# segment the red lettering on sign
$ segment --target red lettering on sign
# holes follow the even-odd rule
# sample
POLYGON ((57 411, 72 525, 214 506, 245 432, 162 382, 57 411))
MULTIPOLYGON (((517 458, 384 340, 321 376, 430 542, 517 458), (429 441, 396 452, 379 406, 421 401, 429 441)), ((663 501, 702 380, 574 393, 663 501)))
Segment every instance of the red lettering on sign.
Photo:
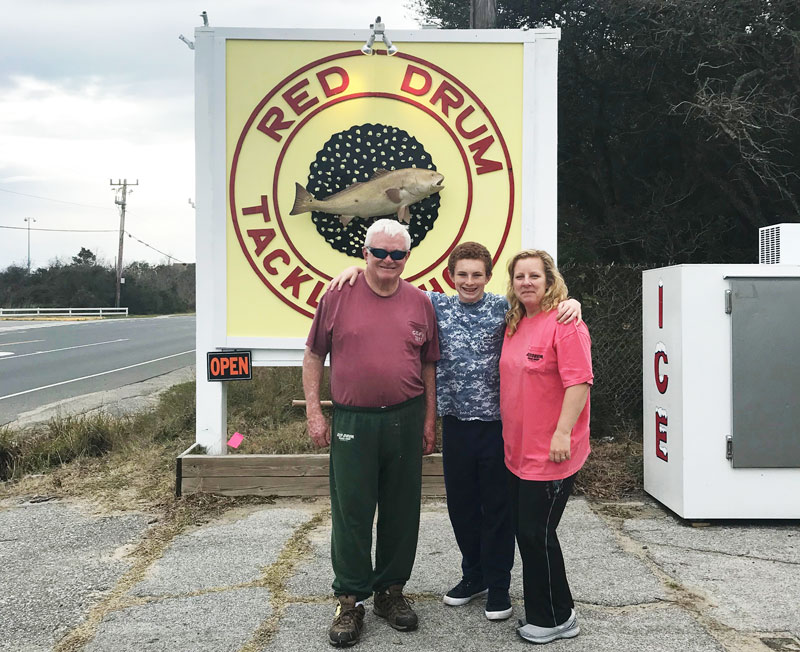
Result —
POLYGON ((429 282, 430 282, 432 289, 433 292, 444 293, 444 290, 442 286, 438 281, 436 278, 431 278, 429 282))
POLYGON ((292 293, 295 298, 299 298, 300 285, 308 280, 312 280, 312 276, 302 273, 302 269, 298 266, 282 281, 281 286, 285 289, 292 288, 292 293))
POLYGON ((663 282, 659 280, 658 295, 658 326, 661 330, 663 327, 663 282))
POLYGON ((656 351, 654 361, 655 383, 658 390, 662 395, 667 391, 669 379, 667 374, 661 374, 660 367, 660 363, 668 364, 668 357, 665 351, 656 351))
POLYGON ((668 461, 667 441, 667 435, 668 417, 665 411, 656 410, 655 415, 655 430, 656 456, 664 461, 668 461))
POLYGON ((426 71, 413 65, 409 65, 406 70, 405 76, 401 85, 401 90, 417 96, 422 96, 429 92, 432 85, 432 80, 430 74, 426 71), (422 78, 422 87, 416 87, 412 86, 412 80, 415 75, 422 78))
POLYGON ((430 99, 430 103, 435 106, 437 102, 441 102, 441 111, 447 117, 449 117, 449 109, 454 108, 456 109, 462 106, 464 102, 464 96, 458 89, 445 80, 439 86, 430 99))
POLYGON ((230 364, 230 359, 227 357, 223 357, 221 358, 220 359, 220 371, 222 375, 226 374, 229 368, 230 364))
POLYGON ((253 239, 256 247, 255 252, 256 257, 261 255, 261 254, 273 240, 276 234, 275 230, 270 228, 265 229, 252 229, 247 231, 247 235, 253 239))
POLYGON ((284 114, 282 109, 278 107, 271 107, 257 125, 257 129, 270 137, 277 142, 280 142, 282 135, 278 133, 278 130, 285 130, 295 123, 292 121, 284 121, 284 114))
POLYGON ((268 199, 266 195, 261 195, 261 204, 259 205, 245 208, 244 207, 242 211, 243 215, 249 215, 258 213, 262 214, 264 218, 264 222, 269 222, 271 218, 269 214, 268 199))
POLYGON ((471 131, 467 131, 463 126, 463 122, 475 111, 475 107, 470 105, 460 112, 456 120, 456 129, 461 136, 466 139, 472 139, 482 134, 487 131, 488 127, 484 124, 471 131))
POLYGON ((309 84, 308 79, 304 79, 295 84, 282 94, 283 99, 285 100, 298 116, 319 102, 318 97, 310 98, 307 92, 303 88, 309 84))
POLYGON ((220 374, 219 359, 215 357, 210 359, 210 371, 213 376, 217 376, 220 374))
POLYGON ((337 66, 333 66, 317 73, 316 75, 326 97, 331 97, 346 90, 349 84, 349 77, 346 71, 342 68, 337 66), (333 89, 328 82, 328 77, 335 74, 340 77, 340 82, 338 86, 333 89))
POLYGON ((271 264, 274 259, 279 258, 287 265, 290 261, 290 256, 282 249, 278 249, 271 252, 266 256, 262 262, 262 265, 269 274, 274 275, 278 275, 278 270, 271 264))
POLYGON ((238 375, 239 373, 238 367, 237 364, 238 358, 234 357, 230 357, 230 373, 233 375, 238 375))
POLYGON ((318 281, 315 287, 310 296, 305 303, 313 308, 318 307, 318 302, 319 296, 322 291, 324 287, 324 282, 318 281))
POLYGON ((249 359, 245 356, 243 356, 238 359, 239 361, 240 371, 241 375, 249 375, 249 359))
POLYGON ((480 175, 491 172, 502 170, 503 166, 500 162, 496 161, 487 160, 482 157, 485 153, 494 142, 494 136, 489 136, 469 145, 470 152, 473 152, 473 160, 476 165, 476 174, 480 175))

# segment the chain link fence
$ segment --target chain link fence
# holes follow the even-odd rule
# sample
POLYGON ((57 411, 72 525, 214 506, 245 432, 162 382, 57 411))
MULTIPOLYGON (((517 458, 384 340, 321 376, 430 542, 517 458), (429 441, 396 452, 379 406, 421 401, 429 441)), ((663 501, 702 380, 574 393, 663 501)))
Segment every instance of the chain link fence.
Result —
POLYGON ((591 391, 591 429, 593 437, 614 436, 640 437, 642 423, 642 330, 641 273, 650 266, 599 265, 593 264, 567 264, 560 268, 572 296, 582 303, 583 316, 592 337, 592 356, 594 375, 594 384, 591 391))

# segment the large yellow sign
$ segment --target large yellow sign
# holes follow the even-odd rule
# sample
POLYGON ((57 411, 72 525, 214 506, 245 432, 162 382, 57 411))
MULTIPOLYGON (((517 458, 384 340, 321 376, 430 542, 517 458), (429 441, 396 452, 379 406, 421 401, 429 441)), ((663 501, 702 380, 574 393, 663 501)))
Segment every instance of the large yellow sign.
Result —
MULTIPOLYGON (((226 42, 227 242, 227 336, 232 337, 304 337, 328 280, 348 265, 359 264, 364 234, 372 218, 339 216, 335 211, 313 210, 297 213, 296 200, 306 192, 320 201, 357 183, 365 184, 385 170, 414 169, 435 170, 444 176, 443 189, 411 205, 407 216, 413 248, 404 277, 419 288, 451 292, 452 284, 446 269, 448 256, 455 244, 471 240, 483 243, 501 264, 520 248, 520 179, 522 139, 523 43, 404 43, 396 56, 364 56, 353 42, 230 40, 226 42)), ((489 289, 503 293, 504 275, 499 269, 489 289)))

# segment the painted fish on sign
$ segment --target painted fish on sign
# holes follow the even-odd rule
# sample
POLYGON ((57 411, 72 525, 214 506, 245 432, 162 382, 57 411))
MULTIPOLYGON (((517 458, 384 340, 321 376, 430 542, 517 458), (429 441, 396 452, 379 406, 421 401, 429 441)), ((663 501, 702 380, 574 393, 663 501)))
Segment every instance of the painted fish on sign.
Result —
POLYGON ((409 224, 411 217, 409 206, 443 189, 444 175, 434 170, 411 168, 390 171, 378 169, 369 181, 352 184, 343 190, 325 199, 320 200, 315 198, 299 183, 295 184, 296 192, 294 206, 289 214, 294 215, 312 211, 319 211, 339 216, 341 222, 344 227, 356 217, 367 218, 391 214, 396 212, 400 221, 409 224))

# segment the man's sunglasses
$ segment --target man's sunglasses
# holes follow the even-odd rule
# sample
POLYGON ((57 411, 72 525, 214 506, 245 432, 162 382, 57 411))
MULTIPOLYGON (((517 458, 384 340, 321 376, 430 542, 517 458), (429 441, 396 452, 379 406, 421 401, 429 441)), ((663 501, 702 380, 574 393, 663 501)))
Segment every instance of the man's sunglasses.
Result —
POLYGON ((396 250, 390 251, 380 248, 375 248, 367 246, 367 250, 374 256, 379 259, 384 259, 388 256, 395 261, 401 261, 408 253, 408 251, 402 250, 396 250))

